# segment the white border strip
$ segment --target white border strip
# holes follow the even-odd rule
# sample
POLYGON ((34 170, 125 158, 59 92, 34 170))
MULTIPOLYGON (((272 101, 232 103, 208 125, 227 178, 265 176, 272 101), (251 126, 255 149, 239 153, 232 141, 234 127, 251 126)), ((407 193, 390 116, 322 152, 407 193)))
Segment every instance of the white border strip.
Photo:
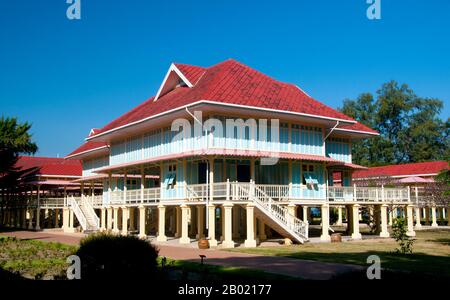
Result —
POLYGON ((350 132, 362 134, 371 135, 377 136, 381 134, 378 133, 375 133, 363 131, 358 130, 346 129, 341 128, 337 128, 333 131, 339 131, 350 132))
POLYGON ((189 88, 193 87, 193 85, 184 75, 176 66, 174 63, 172 63, 169 68, 157 93, 153 101, 157 101, 164 87, 166 82, 172 71, 174 71, 186 84, 189 88))
POLYGON ((108 147, 110 146, 107 145, 103 146, 87 150, 86 150, 82 152, 77 153, 64 157, 64 159, 68 159, 79 156, 92 152, 94 152, 104 148, 110 148, 108 147))

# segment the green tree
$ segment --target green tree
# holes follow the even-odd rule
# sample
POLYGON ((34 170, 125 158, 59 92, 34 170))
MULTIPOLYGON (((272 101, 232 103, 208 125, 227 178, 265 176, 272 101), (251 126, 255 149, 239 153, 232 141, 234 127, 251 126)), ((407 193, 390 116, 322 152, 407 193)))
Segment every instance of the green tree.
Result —
POLYGON ((450 121, 443 122, 439 117, 444 104, 437 99, 419 97, 405 84, 400 85, 394 81, 386 82, 378 91, 376 100, 371 93, 363 93, 355 100, 345 99, 343 105, 340 110, 363 124, 375 129, 380 133, 380 137, 360 140, 353 143, 353 157, 355 163, 368 166, 372 166, 442 159, 447 159, 450 153, 449 144, 450 121))
POLYGON ((32 137, 29 131, 32 125, 28 123, 19 123, 16 118, 6 118, 2 116, 0 120, 0 173, 1 177, 0 184, 8 179, 8 175, 15 172, 14 166, 20 154, 34 154, 38 149, 36 144, 31 139, 32 137))

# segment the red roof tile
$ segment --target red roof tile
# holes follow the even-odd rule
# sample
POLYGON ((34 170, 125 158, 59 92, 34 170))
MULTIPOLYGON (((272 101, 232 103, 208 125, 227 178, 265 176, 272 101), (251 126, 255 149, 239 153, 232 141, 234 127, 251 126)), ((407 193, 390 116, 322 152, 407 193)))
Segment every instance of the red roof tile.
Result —
MULTIPOLYGON (((230 59, 208 68, 203 68, 180 64, 175 64, 195 87, 179 87, 159 97, 157 101, 153 101, 153 97, 106 125, 95 134, 97 134, 171 110, 202 100, 207 100, 222 103, 249 106, 270 109, 288 111, 313 115, 354 121, 353 119, 335 110, 312 98, 294 85, 281 82, 273 79, 253 69, 234 60, 230 59)), ((360 124, 356 128, 373 133, 374 131, 360 124)))
POLYGON ((66 158, 68 158, 77 154, 79 154, 88 151, 107 146, 108 144, 104 142, 99 142, 89 141, 87 142, 86 142, 76 149, 66 156, 66 158))
POLYGON ((77 160, 66 160, 62 158, 38 157, 30 156, 20 156, 15 166, 20 171, 27 175, 33 174, 38 175, 44 175, 67 176, 82 176, 82 168, 81 161, 77 160))
POLYGON ((404 164, 394 165, 390 165, 378 167, 373 167, 366 170, 361 170, 353 172, 353 178, 366 178, 370 177, 391 176, 404 176, 409 175, 432 174, 436 174, 445 169, 449 169, 449 164, 445 161, 435 161, 431 162, 427 162, 404 164))

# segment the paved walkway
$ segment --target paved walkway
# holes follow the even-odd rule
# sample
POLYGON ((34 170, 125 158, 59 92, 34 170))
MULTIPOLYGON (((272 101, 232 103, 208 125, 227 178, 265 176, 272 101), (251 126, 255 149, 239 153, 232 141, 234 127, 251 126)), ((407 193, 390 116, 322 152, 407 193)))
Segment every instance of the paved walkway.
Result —
MULTIPOLYGON (((199 262, 200 258, 199 255, 206 255, 205 262, 214 265, 227 266, 257 269, 268 272, 308 279, 329 279, 336 274, 365 269, 361 266, 320 262, 303 260, 291 258, 259 255, 231 252, 213 249, 201 250, 194 247, 194 243, 186 246, 176 245, 173 240, 165 243, 156 243, 160 250, 159 255, 178 260, 183 260, 199 262)), ((70 244, 75 245, 86 235, 78 233, 68 234, 60 231, 48 230, 36 232, 30 231, 22 231, 0 232, 0 235, 13 236, 22 239, 32 239, 70 244)))

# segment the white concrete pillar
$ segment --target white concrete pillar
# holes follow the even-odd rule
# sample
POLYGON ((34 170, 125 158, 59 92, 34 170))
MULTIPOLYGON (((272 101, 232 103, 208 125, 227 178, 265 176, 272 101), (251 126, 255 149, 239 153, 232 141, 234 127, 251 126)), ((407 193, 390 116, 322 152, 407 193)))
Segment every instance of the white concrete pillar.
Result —
POLYGON ((67 232, 73 232, 75 231, 74 224, 74 213, 72 209, 69 209, 69 223, 68 227, 67 232))
POLYGON ((320 237, 320 240, 325 241, 329 241, 332 239, 331 238, 329 234, 329 205, 327 204, 323 204, 321 207, 321 217, 322 229, 322 233, 320 237))
POLYGON ((146 208, 143 206, 139 206, 139 237, 142 238, 146 238, 146 208))
POLYGON ((208 212, 208 233, 209 243, 211 247, 213 247, 217 246, 217 241, 215 238, 215 205, 211 204, 209 204, 208 207, 209 211, 208 212))
POLYGON ((343 221, 342 214, 342 208, 340 205, 338 208, 338 219, 336 223, 337 226, 342 226, 343 222, 342 219, 343 221))
POLYGON ((158 205, 158 232, 157 241, 163 241, 161 242, 167 241, 167 238, 165 234, 165 206, 163 205, 158 205))
POLYGON ((309 211, 307 206, 302 206, 303 212, 303 222, 308 223, 309 223, 309 218, 308 213, 309 211))
POLYGON ((389 211, 389 226, 392 226, 393 224, 393 208, 390 208, 389 211))
POLYGON ((421 217, 420 215, 421 211, 419 207, 416 207, 415 210, 415 218, 416 216, 415 228, 417 229, 422 227, 421 222, 421 217))
POLYGON ((414 206, 412 205, 407 205, 406 208, 407 229, 407 235, 410 236, 415 236, 416 234, 414 230, 413 210, 414 206))
POLYGON ((203 206, 196 206, 197 212, 197 233, 196 238, 199 239, 203 238, 204 236, 204 218, 205 210, 203 206))
POLYGON ((223 248, 233 248, 234 246, 234 242, 232 239, 232 210, 233 204, 231 203, 225 203, 224 205, 223 203, 224 213, 224 224, 225 228, 224 233, 224 240, 222 244, 223 248))
POLYGON ((179 239, 180 244, 188 244, 190 243, 190 239, 188 235, 188 216, 189 208, 187 205, 183 204, 181 207, 181 215, 182 213, 181 222, 181 236, 180 241, 179 239))
POLYGON ((436 216, 436 207, 434 206, 431 207, 432 222, 431 227, 438 227, 436 216))
POLYGON ((64 207, 63 210, 63 223, 62 227, 64 232, 66 232, 66 231, 69 227, 69 220, 70 216, 69 213, 69 209, 68 207, 64 207))
POLYGON ((254 213, 254 204, 252 203, 248 203, 246 207, 246 215, 247 233, 247 237, 244 244, 245 247, 256 247, 255 232, 254 230, 255 226, 254 222, 255 218, 254 213))
POLYGON ((380 206, 380 223, 381 223, 380 237, 389 237, 388 227, 388 218, 387 213, 388 209, 388 205, 384 204, 380 206))
POLYGON ((105 209, 104 207, 100 209, 100 231, 105 231, 106 229, 106 207, 105 209))
POLYGON ((128 219, 129 209, 126 207, 122 207, 122 232, 121 230, 122 235, 127 235, 128 233, 128 219))
POLYGON ((113 207, 113 216, 114 214, 113 221, 113 230, 111 230, 115 233, 119 233, 119 229, 118 225, 119 221, 119 215, 118 217, 119 208, 117 207, 113 207))
POLYGON ((353 216, 352 225, 352 239, 361 239, 362 237, 359 231, 359 215, 360 217, 359 211, 360 205, 358 204, 354 204, 352 207, 352 218, 353 216))
POLYGON ((106 208, 107 216, 106 229, 108 230, 112 230, 113 223, 112 216, 113 212, 113 208, 112 207, 108 207, 106 208))

